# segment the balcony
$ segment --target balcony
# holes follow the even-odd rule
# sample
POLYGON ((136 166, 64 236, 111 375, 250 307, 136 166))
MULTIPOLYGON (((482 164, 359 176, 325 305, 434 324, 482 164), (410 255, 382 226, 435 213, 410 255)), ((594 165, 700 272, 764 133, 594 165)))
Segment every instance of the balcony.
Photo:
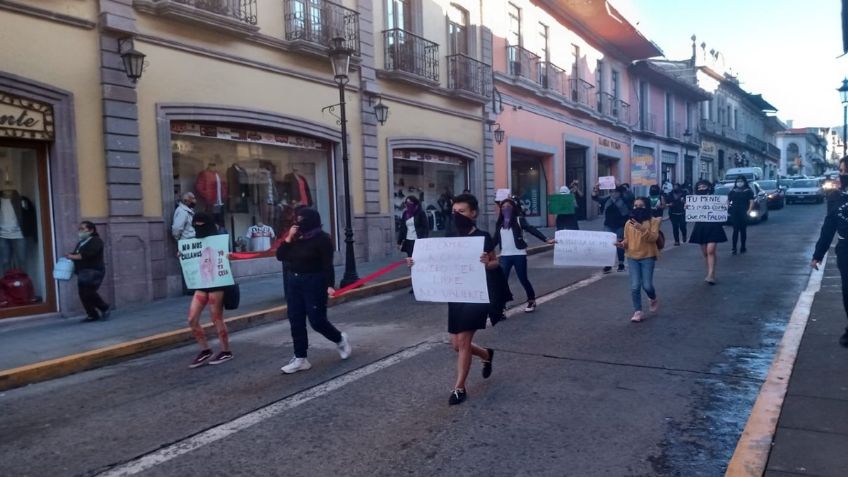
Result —
POLYGON ((308 0, 285 0, 285 19, 286 40, 293 42, 305 51, 326 56, 328 47, 334 38, 344 38, 346 47, 352 50, 355 56, 360 56, 359 14, 355 11, 327 0, 316 4, 308 0))
POLYGON ((604 117, 613 119, 617 119, 614 113, 615 108, 616 104, 616 98, 612 95, 608 93, 599 92, 597 96, 597 104, 598 110, 604 117))
POLYGON ((258 32, 256 0, 134 0, 133 6, 140 11, 162 16, 201 24, 212 28, 242 35, 247 35, 258 32))
POLYGON ((439 45, 402 29, 391 29, 383 32, 384 38, 384 70, 388 76, 406 80, 415 83, 431 86, 438 86, 439 80, 439 45))
POLYGON ((572 101, 593 109, 596 109, 596 95, 591 92, 595 86, 581 79, 568 79, 570 95, 569 97, 572 101))
POLYGON ((673 139, 680 140, 680 141, 684 140, 684 133, 686 129, 682 123, 678 122, 673 122, 675 123, 667 124, 666 136, 673 139))
POLYGON ((716 135, 721 135, 722 127, 716 122, 712 120, 705 118, 701 118, 700 123, 700 127, 701 131, 716 135))
POLYGON ((630 104, 622 100, 618 99, 617 102, 617 111, 615 108, 613 111, 613 116, 616 117, 619 121, 629 125, 630 121, 630 104))
POLYGON ((656 115, 649 113, 641 113, 640 117, 639 126, 640 130, 647 133, 658 134, 656 123, 656 115))
POLYGON ((507 59, 508 73, 512 76, 525 79, 535 83, 539 83, 538 65, 540 60, 539 56, 517 45, 507 46, 507 59))
POLYGON ((778 160, 780 159, 781 152, 779 148, 776 146, 768 142, 767 147, 767 155, 771 158, 778 160))
POLYGON ((765 153, 767 150, 767 143, 756 137, 748 134, 745 139, 746 144, 750 147, 754 149, 759 152, 765 153))
POLYGON ((537 62, 538 76, 538 83, 544 88, 558 94, 563 95, 566 82, 565 70, 550 62, 544 61, 537 62))
POLYGON ((448 88, 461 96, 468 97, 475 100, 484 100, 491 95, 491 85, 492 71, 491 66, 481 62, 462 54, 447 56, 448 66, 448 88))

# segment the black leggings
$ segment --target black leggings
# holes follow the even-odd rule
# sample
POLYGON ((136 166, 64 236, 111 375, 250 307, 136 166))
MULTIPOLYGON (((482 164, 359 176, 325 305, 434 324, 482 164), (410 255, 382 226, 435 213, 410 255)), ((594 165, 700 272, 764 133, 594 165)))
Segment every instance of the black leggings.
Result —
POLYGON ((682 241, 686 243, 687 237, 687 225, 685 219, 685 215, 681 214, 670 214, 670 219, 672 226, 673 235, 675 244, 680 242, 680 235, 682 232, 682 241))
POLYGON ((737 248, 737 240, 741 238, 741 249, 744 250, 746 249, 747 234, 747 224, 744 219, 735 221, 733 225, 732 244, 732 249, 735 251, 737 248))
MULTIPOLYGON (((836 248, 837 264, 841 277, 842 296, 843 306, 846 313, 846 317, 848 317, 848 243, 843 244, 845 240, 840 239, 837 244, 836 248)), ((848 327, 846 327, 846 331, 848 331, 848 327)))

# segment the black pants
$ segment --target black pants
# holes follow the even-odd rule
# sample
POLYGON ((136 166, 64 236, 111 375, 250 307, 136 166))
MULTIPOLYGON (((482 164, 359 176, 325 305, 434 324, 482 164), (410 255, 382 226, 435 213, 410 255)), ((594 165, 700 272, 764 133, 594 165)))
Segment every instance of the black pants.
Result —
POLYGON ((99 319, 98 310, 102 312, 107 310, 109 306, 98 293, 100 287, 105 273, 101 271, 89 270, 80 270, 78 273, 78 291, 79 297, 88 317, 95 319, 99 319))
POLYGON ((579 225, 575 214, 557 214, 556 217, 556 230, 579 230, 579 225))
POLYGON ((746 249, 747 236, 747 220, 745 216, 740 217, 734 217, 733 220, 732 249, 737 251, 737 241, 741 238, 741 249, 744 250, 746 249))
MULTIPOLYGON (((840 239, 837 244, 836 248, 837 264, 841 277, 842 296, 843 306, 846 313, 846 317, 848 317, 848 241, 840 239)), ((846 327, 846 331, 848 331, 848 327, 846 327)))
POLYGON ((307 317, 312 328, 329 340, 337 344, 342 340, 341 333, 327 320, 327 288, 324 273, 301 273, 289 272, 286 293, 286 297, 288 308, 288 315, 294 347, 295 357, 302 358, 307 357, 308 337, 306 326, 307 317))
POLYGON ((672 226, 673 235, 675 244, 680 242, 680 235, 682 232, 682 241, 685 242, 687 241, 687 226, 684 214, 670 214, 670 219, 672 226))

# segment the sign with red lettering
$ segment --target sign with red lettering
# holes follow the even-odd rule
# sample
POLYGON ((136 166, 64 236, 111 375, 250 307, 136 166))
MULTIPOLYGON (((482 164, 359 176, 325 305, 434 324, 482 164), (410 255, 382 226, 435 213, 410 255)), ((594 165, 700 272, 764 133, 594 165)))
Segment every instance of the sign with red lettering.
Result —
POLYGON ((28 100, 0 92, 0 137, 46 140, 52 140, 54 136, 54 127, 52 106, 44 103, 28 100))
POLYGON ((489 298, 484 264, 479 261, 484 248, 484 237, 451 237, 449 238, 428 238, 415 240, 412 258, 414 262, 411 271, 412 284, 416 300, 434 302, 477 303, 489 303, 489 298))

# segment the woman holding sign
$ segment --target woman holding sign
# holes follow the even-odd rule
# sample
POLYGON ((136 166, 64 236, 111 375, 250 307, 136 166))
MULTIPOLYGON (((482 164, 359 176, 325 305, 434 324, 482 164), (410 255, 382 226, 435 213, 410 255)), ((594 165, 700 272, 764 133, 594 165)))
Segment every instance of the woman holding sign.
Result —
MULTIPOLYGON (((716 253, 717 244, 727 242, 727 238, 723 226, 720 222, 696 222, 691 233, 689 243, 693 243, 700 244, 707 268, 707 275, 704 281, 711 285, 715 285, 715 272, 717 260, 716 253)), ((705 180, 701 180, 696 183, 695 190, 695 195, 709 195, 712 191, 712 186, 710 182, 705 180)))
MULTIPOLYGON (((467 397, 465 386, 473 355, 479 357, 483 362, 482 377, 487 378, 492 374, 492 362, 494 350, 480 347, 472 342, 476 330, 485 329, 490 307, 490 303, 460 303, 448 302, 448 329, 453 347, 457 354, 457 375, 454 389, 449 396, 449 405, 461 404, 467 397)), ((452 209, 452 218, 454 225, 454 237, 484 237, 484 248, 479 261, 484 264, 488 276, 490 271, 499 270, 500 265, 494 251, 494 243, 488 233, 476 228, 476 221, 479 206, 476 197, 470 194, 462 194, 454 198, 452 209)), ((407 259, 410 267, 414 266, 413 259, 407 259)), ((494 301, 499 298, 490 296, 490 300, 494 301)))
POLYGON ((631 319, 632 322, 639 322, 643 321, 641 294, 643 288, 650 300, 650 312, 656 312, 659 304, 653 282, 653 274, 656 261, 659 256, 657 241, 662 218, 653 216, 653 210, 649 208, 650 198, 639 197, 635 199, 633 209, 624 229, 624 239, 616 242, 616 246, 624 250, 627 258, 631 285, 631 292, 634 309, 634 313, 631 319))
POLYGON ((729 204, 728 211, 731 223, 733 227, 732 240, 732 255, 737 255, 737 242, 741 237, 741 249, 739 250, 742 254, 746 254, 747 230, 748 216, 753 209, 755 202, 755 197, 746 177, 739 175, 735 181, 735 187, 729 192, 728 197, 729 204))
MULTIPOLYGON (((195 288, 189 311, 188 322, 194 336, 201 348, 200 352, 188 367, 195 368, 207 363, 214 365, 220 364, 233 358, 228 339, 228 330, 223 318, 223 296, 225 287, 195 288), (210 306, 210 314, 218 335, 221 351, 212 359, 213 353, 206 338, 205 333, 199 322, 200 317, 207 304, 210 306)), ((213 217, 206 213, 198 213, 193 216, 192 225, 195 230, 195 238, 201 239, 219 234, 213 217)), ((200 266, 200 272, 206 282, 211 280, 210 274, 214 274, 214 257, 205 249, 201 253, 204 259, 200 266)))

